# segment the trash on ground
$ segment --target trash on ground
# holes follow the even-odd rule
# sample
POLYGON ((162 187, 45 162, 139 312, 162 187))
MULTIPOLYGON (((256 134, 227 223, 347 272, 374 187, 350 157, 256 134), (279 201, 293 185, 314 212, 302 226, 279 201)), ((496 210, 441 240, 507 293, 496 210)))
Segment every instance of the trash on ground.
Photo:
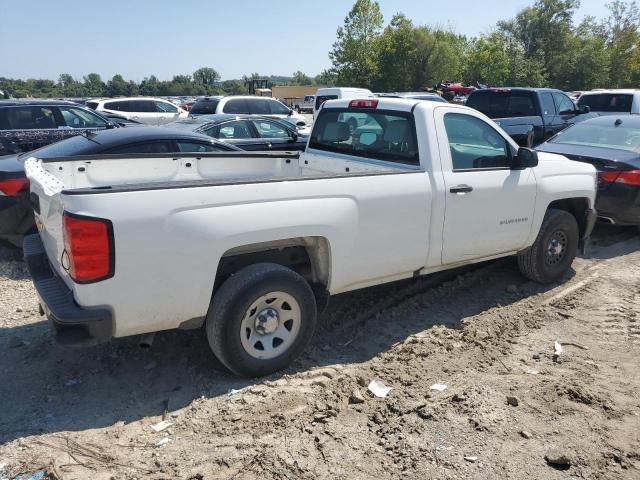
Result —
POLYGON ((557 341, 555 341, 554 346, 553 362, 558 362, 560 356, 562 352, 562 345, 557 341))
POLYGON ((14 480, 44 480, 46 474, 45 470, 39 470, 39 471, 29 474, 22 474, 17 476, 14 480))
POLYGON ((167 437, 162 438, 162 439, 155 443, 155 447, 160 447, 165 445, 171 442, 171 439, 167 437))
POLYGON ((380 398, 384 398, 388 395, 392 388, 386 386, 379 378, 375 378, 368 384, 368 390, 376 396, 380 398))
POLYGON ((436 391, 441 392, 447 389, 447 385, 441 384, 435 384, 430 387, 431 390, 435 390, 436 391))
POLYGON ((474 463, 478 461, 478 457, 476 456, 466 456, 465 455, 464 460, 469 462, 474 463))
POLYGON ((233 396, 238 394, 245 390, 246 387, 245 387, 238 389, 234 389, 232 388, 227 391, 227 395, 229 396, 233 396))
POLYGON ((165 420, 151 426, 152 429, 156 432, 160 432, 168 428, 173 425, 173 422, 166 420, 165 420))

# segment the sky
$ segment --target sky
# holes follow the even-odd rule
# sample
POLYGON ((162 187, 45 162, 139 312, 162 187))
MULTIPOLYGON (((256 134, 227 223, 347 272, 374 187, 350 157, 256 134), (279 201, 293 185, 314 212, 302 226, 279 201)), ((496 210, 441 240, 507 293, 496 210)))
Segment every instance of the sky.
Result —
MULTIPOLYGON (((301 1, 297 0, 181 0, 177 1, 121 0, 94 1, 90 0, 2 0, 0 7, 0 77, 57 79, 62 72, 80 79, 87 73, 98 72, 105 80, 118 73, 137 82, 152 74, 165 81, 177 74, 189 74, 203 66, 213 67, 226 79, 241 78, 243 74, 290 75, 299 69, 312 77, 330 66, 328 54, 335 39, 335 34, 353 4, 352 0, 301 1)), ((448 2, 421 0, 378 0, 386 23, 397 12, 405 13, 416 25, 436 25, 450 27, 456 32, 471 36, 486 32, 499 20, 513 17, 521 9, 532 4, 534 0, 453 0, 448 2)), ((576 19, 591 15, 602 18, 607 15, 605 0, 582 0, 576 19)))

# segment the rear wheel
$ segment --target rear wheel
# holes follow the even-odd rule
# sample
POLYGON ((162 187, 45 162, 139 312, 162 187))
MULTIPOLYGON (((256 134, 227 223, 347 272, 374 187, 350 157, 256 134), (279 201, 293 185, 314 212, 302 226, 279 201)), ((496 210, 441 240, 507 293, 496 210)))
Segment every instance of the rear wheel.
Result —
POLYGON ((207 316, 206 327, 209 344, 217 358, 232 372, 245 376, 263 376, 285 368, 302 352, 311 339, 315 329, 317 314, 315 297, 308 283, 294 271, 277 264, 264 263, 252 265, 241 270, 226 280, 214 296, 207 316))
POLYGON ((579 231, 577 223, 573 215, 563 210, 549 209, 546 214, 537 238, 530 250, 523 254, 518 256, 518 262, 520 270, 525 277, 540 283, 550 283, 559 280, 565 273, 572 263, 576 255, 579 239, 579 231))

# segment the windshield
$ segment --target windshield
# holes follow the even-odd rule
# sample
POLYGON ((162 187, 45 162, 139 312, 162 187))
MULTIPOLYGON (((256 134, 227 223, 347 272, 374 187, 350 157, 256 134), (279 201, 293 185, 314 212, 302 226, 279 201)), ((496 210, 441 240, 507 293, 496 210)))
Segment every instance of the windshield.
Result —
POLYGON ((77 135, 56 143, 48 145, 39 149, 21 154, 18 158, 27 158, 32 156, 41 159, 80 155, 87 153, 92 150, 98 144, 81 135, 77 135))
POLYGON ((624 121, 616 127, 612 120, 609 125, 595 124, 578 124, 566 129, 549 141, 549 143, 558 144, 577 145, 616 149, 640 153, 640 128, 633 126, 626 126, 624 121))
POLYGON ((633 95, 629 94, 618 94, 605 93, 601 94, 594 94, 582 95, 578 101, 578 105, 582 106, 585 105, 590 107, 591 111, 598 112, 631 112, 633 95))

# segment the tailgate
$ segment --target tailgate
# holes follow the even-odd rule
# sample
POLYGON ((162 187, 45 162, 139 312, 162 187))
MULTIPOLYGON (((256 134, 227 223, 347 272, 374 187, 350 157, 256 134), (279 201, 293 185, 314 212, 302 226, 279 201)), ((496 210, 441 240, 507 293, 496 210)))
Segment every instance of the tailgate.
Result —
POLYGON ((26 160, 24 165, 26 174, 30 181, 31 190, 30 197, 36 223, 45 251, 54 270, 70 287, 73 283, 62 266, 60 262, 64 251, 63 222, 62 216, 64 209, 61 193, 65 185, 56 177, 45 169, 42 162, 32 157, 26 160))

